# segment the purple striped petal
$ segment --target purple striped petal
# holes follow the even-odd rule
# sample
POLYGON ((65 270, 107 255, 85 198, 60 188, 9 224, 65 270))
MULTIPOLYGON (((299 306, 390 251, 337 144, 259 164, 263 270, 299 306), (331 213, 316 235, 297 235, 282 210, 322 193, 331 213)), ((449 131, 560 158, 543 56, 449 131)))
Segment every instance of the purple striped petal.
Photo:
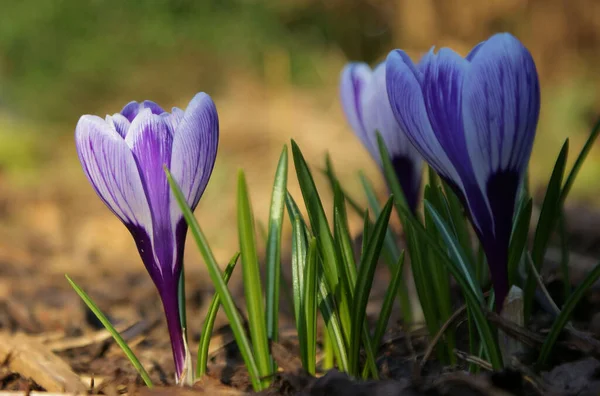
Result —
POLYGON ((150 109, 153 114, 159 115, 165 112, 159 105, 154 102, 147 100, 140 103, 134 101, 130 102, 119 112, 131 122, 135 119, 135 118, 142 110, 146 109, 150 109))
POLYGON ((149 209, 134 157, 126 143, 118 133, 102 119, 96 116, 85 115, 80 118, 76 128, 75 138, 78 155, 85 173, 100 197, 105 203, 126 225, 151 230, 151 218, 149 209))
POLYGON ((418 70, 404 51, 394 50, 388 56, 386 62, 386 85, 391 107, 396 118, 408 138, 426 161, 443 177, 454 182, 459 190, 464 193, 462 181, 454 165, 445 151, 432 128, 426 106, 421 85, 423 81, 423 73, 418 70))
POLYGON ((153 114, 150 109, 144 109, 136 117, 131 125, 125 141, 130 148, 136 161, 145 194, 149 204, 152 216, 153 232, 152 236, 155 258, 165 278, 165 271, 177 275, 179 271, 176 258, 176 242, 174 234, 174 227, 171 222, 170 211, 170 190, 163 167, 170 164, 172 151, 173 137, 167 125, 161 116, 153 114))
POLYGON ((350 63, 342 70, 340 81, 340 96, 343 109, 349 124, 355 133, 374 158, 377 158, 378 151, 365 127, 363 116, 363 101, 362 96, 372 77, 372 73, 371 69, 367 64, 361 63, 350 63))
POLYGON ((420 190, 422 167, 422 158, 403 131, 395 117, 390 104, 386 87, 386 73, 385 62, 374 68, 371 79, 364 89, 361 96, 361 104, 364 123, 367 135, 370 140, 372 155, 381 167, 382 163, 377 143, 376 132, 380 133, 386 145, 400 183, 410 208, 414 211, 417 205, 420 190))
POLYGON ((469 155, 474 166, 475 175, 482 191, 486 191, 488 180, 493 173, 504 171, 514 171, 520 175, 524 173, 531 152, 540 109, 540 93, 536 69, 532 57, 524 46, 510 34, 500 34, 492 37, 481 46, 472 60, 468 79, 465 82, 463 94, 464 99, 463 110, 465 133, 469 155))
POLYGON ((112 116, 106 116, 106 122, 117 131, 122 138, 125 138, 129 129, 130 124, 131 124, 129 120, 125 117, 119 113, 117 113, 112 116))
MULTIPOLYGON (((219 124, 217 111, 214 102, 206 93, 198 93, 190 102, 177 126, 173 140, 173 152, 170 169, 174 178, 178 183, 192 210, 196 207, 208 183, 216 158, 219 136, 219 124)), ((181 212, 176 202, 172 202, 171 210, 174 222, 181 218, 181 212)))

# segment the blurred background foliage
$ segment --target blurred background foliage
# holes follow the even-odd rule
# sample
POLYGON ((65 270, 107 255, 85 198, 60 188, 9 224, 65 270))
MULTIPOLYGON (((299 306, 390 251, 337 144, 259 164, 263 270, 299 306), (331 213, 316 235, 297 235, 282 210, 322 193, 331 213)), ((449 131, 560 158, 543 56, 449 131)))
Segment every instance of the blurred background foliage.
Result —
MULTIPOLYGON (((600 109, 600 61, 600 2, 593 0, 287 0, 283 1, 235 0, 23 0, 3 3, 0 20, 0 183, 4 223, 29 230, 37 242, 87 259, 97 246, 114 242, 125 234, 104 231, 120 228, 85 181, 74 151, 73 132, 80 114, 113 114, 130 100, 152 99, 166 108, 185 105, 197 91, 207 91, 216 101, 221 121, 221 143, 217 167, 197 213, 222 258, 229 257, 235 243, 234 176, 238 167, 246 170, 258 220, 265 219, 275 164, 282 145, 295 137, 314 168, 322 165, 325 151, 329 151, 350 191, 359 194, 357 171, 364 168, 385 195, 381 176, 346 124, 338 102, 337 86, 341 67, 351 59, 376 64, 393 48, 403 48, 416 58, 432 46, 450 46, 464 55, 477 42, 500 30, 514 33, 532 52, 541 77, 543 101, 541 119, 531 167, 533 184, 546 181, 563 139, 571 136, 573 149, 580 148, 600 109)), ((595 148, 575 189, 575 197, 596 205, 600 156, 595 148)), ((122 248, 132 253, 128 238, 122 248)))

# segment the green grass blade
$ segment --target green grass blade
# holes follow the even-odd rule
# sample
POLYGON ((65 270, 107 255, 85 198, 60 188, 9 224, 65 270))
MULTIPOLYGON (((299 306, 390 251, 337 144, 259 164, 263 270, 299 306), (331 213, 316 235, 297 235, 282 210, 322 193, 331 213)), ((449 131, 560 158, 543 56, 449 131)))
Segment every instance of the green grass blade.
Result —
MULTIPOLYGON (((331 160, 329 153, 326 153, 325 160, 326 168, 323 172, 329 182, 332 191, 334 191, 335 185, 339 181, 335 173, 331 160)), ((363 208, 342 189, 342 192, 346 200, 354 211, 361 217, 365 216, 363 208)))
POLYGON ((302 308, 305 289, 305 267, 307 255, 307 243, 304 231, 304 225, 302 221, 299 217, 294 217, 292 236, 292 286, 294 310, 295 319, 299 342, 301 360, 305 369, 308 365, 308 356, 306 334, 304 327, 304 320, 302 308))
POLYGON ((529 228, 533 205, 532 203, 532 199, 529 199, 525 205, 521 207, 521 208, 517 214, 510 241, 509 250, 508 272, 509 274, 509 285, 518 284, 519 276, 518 271, 520 262, 527 243, 529 232, 529 228))
POLYGON ((537 367, 542 368, 550 355, 555 344, 561 332, 567 323, 574 309, 589 289, 600 277, 600 262, 585 278, 581 283, 570 295, 567 299, 560 313, 555 320, 542 346, 537 362, 537 367))
POLYGON ((317 252, 316 239, 313 237, 309 243, 308 254, 305 270, 305 287, 303 295, 304 315, 305 325, 303 326, 305 331, 304 337, 306 344, 306 363, 304 367, 307 372, 314 376, 316 371, 316 353, 317 331, 317 252))
MULTIPOLYGON (((400 253, 397 245, 396 238, 390 226, 388 226, 384 243, 383 254, 385 260, 391 272, 395 271, 394 266, 397 264, 400 253)), ((403 278, 401 278, 398 293, 400 300, 400 306, 405 322, 410 323, 413 321, 413 316, 411 303, 407 285, 403 278)), ((359 171, 359 177, 369 204, 369 206, 376 217, 381 213, 381 208, 372 185, 363 173, 359 171)))
POLYGON ((221 272, 208 243, 184 196, 176 182, 168 170, 169 169, 165 169, 170 186, 197 245, 204 260, 214 286, 219 295, 222 306, 227 316, 239 350, 245 363, 250 376, 250 380, 255 391, 259 391, 264 388, 250 344, 245 332, 241 316, 238 311, 231 294, 222 278, 221 272))
MULTIPOLYGON (((278 337, 279 331, 278 326, 279 304, 281 277, 281 241, 287 185, 288 163, 287 147, 284 145, 276 171, 272 193, 269 220, 266 254, 266 316, 267 336, 269 340, 278 341, 278 337)), ((277 369, 274 366, 270 369, 274 372, 277 369)))
POLYGON ((336 181, 334 188, 334 239, 344 266, 344 273, 347 285, 351 291, 356 281, 356 265, 350 232, 348 226, 346 209, 344 200, 344 196, 338 183, 336 181))
MULTIPOLYGON (((356 376, 360 375, 360 357, 361 335, 366 315, 366 308, 371 289, 375 271, 384 241, 391 212, 393 205, 393 197, 390 197, 376 221, 368 241, 365 252, 362 257, 354 293, 353 311, 350 350, 350 373, 356 376)), ((367 340, 367 347, 369 347, 370 340, 367 340)))
MULTIPOLYGON (((254 354, 261 376, 265 377, 271 374, 272 365, 269 351, 270 351, 267 335, 261 280, 255 237, 255 226, 244 174, 241 170, 238 175, 238 183, 237 206, 239 240, 242 264, 242 273, 250 333, 254 354)), ((269 380, 263 380, 266 385, 269 380)))
POLYGON ((579 154, 571 170, 568 175, 561 191, 561 206, 563 205, 570 191, 581 168, 600 132, 600 118, 594 126, 587 140, 579 154))
MULTIPOLYGON (((372 339, 372 345, 374 350, 376 351, 380 348, 391 314, 393 306, 402 278, 405 254, 403 250, 400 254, 398 261, 392 273, 392 277, 386 291, 385 295, 372 339)), ((368 366, 363 367, 362 377, 365 378, 368 374, 368 366)))
MULTIPOLYGON (((425 201, 425 209, 431 216, 437 226, 440 233, 446 243, 446 247, 452 259, 444 260, 453 276, 459 285, 475 321, 479 333, 491 363, 494 369, 502 369, 502 359, 498 344, 498 341, 488 322, 482 309, 482 307, 485 303, 482 292, 469 268, 461 248, 458 242, 449 231, 447 226, 443 221, 440 216, 429 202, 425 201)), ((436 252, 441 258, 448 257, 445 253, 440 253, 434 242, 430 245, 432 252, 436 252)), ((423 237, 431 239, 423 229, 423 237)))
MULTIPOLYGON (((199 342, 197 361, 196 375, 197 379, 203 377, 207 371, 208 355, 211 338, 214 325, 220 304, 219 294, 216 292, 212 299, 206 316, 204 322, 199 342)), ((236 253, 229 262, 224 272, 223 277, 225 284, 227 284, 237 263, 240 253, 236 251, 236 253)))
POLYGON ((349 338, 350 320, 350 299, 349 292, 346 286, 347 279, 341 278, 345 276, 345 269, 338 256, 337 251, 322 204, 311 173, 297 144, 292 139, 292 151, 298 180, 307 210, 313 234, 317 237, 318 248, 322 261, 323 273, 330 289, 336 297, 336 302, 339 307, 339 315, 346 340, 349 338))
MULTIPOLYGON (((532 259, 538 272, 540 271, 549 240, 555 228, 561 209, 561 188, 568 152, 569 140, 567 139, 564 144, 556 161, 547 189, 542 206, 534 238, 532 250, 532 259)), ((528 270, 527 272, 528 276, 526 282, 523 295, 524 301, 524 317, 526 322, 529 319, 533 305, 533 299, 537 283, 533 274, 528 270)))
POLYGON ((324 321, 325 321, 330 341, 338 366, 341 371, 348 372, 349 367, 348 358, 347 344, 341 322, 336 309, 334 296, 329 289, 323 275, 320 274, 319 278, 318 302, 320 311, 324 321))
POLYGON ((112 325, 108 319, 97 306, 85 291, 78 286, 69 276, 65 274, 67 280, 75 291, 111 335, 115 341, 126 355, 141 377, 148 388, 152 388, 153 386, 152 382, 147 372, 142 365, 133 352, 129 347, 126 342, 112 325))
POLYGON ((570 255, 569 243, 568 239, 568 235, 564 210, 561 210, 558 227, 561 250, 560 266, 562 274, 563 292, 563 297, 565 301, 570 294, 571 290, 571 281, 569 261, 570 255))

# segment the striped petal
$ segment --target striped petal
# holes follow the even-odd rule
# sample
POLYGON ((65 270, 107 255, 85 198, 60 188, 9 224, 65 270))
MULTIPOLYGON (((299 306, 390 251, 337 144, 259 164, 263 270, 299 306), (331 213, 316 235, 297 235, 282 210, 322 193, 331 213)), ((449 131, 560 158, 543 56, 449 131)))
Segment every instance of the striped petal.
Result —
POLYGON ((376 132, 380 133, 388 150, 397 175, 410 208, 415 210, 417 203, 420 189, 422 168, 422 160, 420 155, 414 147, 400 126, 393 113, 388 96, 386 85, 386 70, 385 63, 381 63, 373 71, 371 80, 366 86, 361 96, 362 113, 366 132, 371 144, 373 157, 381 167, 382 163, 377 143, 376 132))
MULTIPOLYGON (((173 140, 173 153, 170 165, 170 169, 174 178, 178 183, 192 210, 196 207, 208 183, 216 158, 219 136, 219 124, 217 111, 214 102, 206 93, 198 93, 190 102, 177 126, 173 140)), ((171 210, 173 221, 181 218, 181 211, 173 200, 171 210)))
POLYGON ((340 81, 340 96, 343 109, 349 124, 355 133, 374 158, 377 158, 378 151, 365 127, 363 116, 363 95, 364 91, 369 85, 372 75, 371 67, 364 63, 350 63, 342 70, 340 81))
POLYGON ((112 116, 106 116, 106 122, 116 130, 123 139, 124 139, 127 134, 130 125, 130 121, 125 117, 119 113, 117 113, 112 116))
POLYGON ((95 190, 108 207, 129 227, 139 227, 151 232, 152 226, 150 212, 135 160, 128 146, 121 136, 108 123, 96 116, 85 115, 80 118, 76 128, 75 138, 78 155, 85 173, 95 190))
POLYGON ((422 72, 416 67, 406 53, 400 50, 394 50, 388 56, 386 62, 386 86, 392 110, 398 122, 408 138, 426 161, 443 177, 448 180, 454 181, 460 191, 464 191, 461 179, 455 167, 438 138, 432 127, 425 102, 422 87, 424 77, 422 72))
POLYGON ((173 274, 177 272, 174 229, 170 215, 170 190, 163 167, 170 165, 173 139, 168 127, 161 116, 153 114, 150 109, 143 109, 136 117, 130 126, 130 130, 126 137, 125 141, 130 148, 136 161, 138 169, 149 205, 152 216, 153 232, 152 236, 155 260, 163 271, 162 277, 166 276, 163 270, 171 268, 173 274))
POLYGON ((130 102, 122 109, 120 113, 125 117, 131 122, 132 122, 141 111, 145 109, 150 109, 153 114, 159 115, 165 112, 159 105, 152 101, 146 100, 140 103, 134 101, 130 102))
POLYGON ((462 112, 464 120, 464 127, 469 156, 473 164, 476 179, 482 191, 486 191, 488 182, 492 174, 503 171, 513 171, 520 175, 524 174, 531 152, 540 109, 540 94, 537 73, 532 57, 525 47, 515 38, 508 34, 499 34, 492 37, 480 46, 472 60, 469 75, 464 84, 463 95, 464 99, 462 112))

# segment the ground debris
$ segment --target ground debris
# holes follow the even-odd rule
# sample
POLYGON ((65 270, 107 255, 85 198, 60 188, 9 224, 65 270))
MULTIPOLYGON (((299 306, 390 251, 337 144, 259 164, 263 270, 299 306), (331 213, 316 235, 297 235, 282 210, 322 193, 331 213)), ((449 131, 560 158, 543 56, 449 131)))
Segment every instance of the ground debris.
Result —
POLYGON ((11 371, 17 373, 26 378, 30 378, 46 390, 50 392, 70 392, 87 393, 87 388, 81 381, 78 375, 73 372, 67 363, 51 352, 43 345, 31 337, 20 333, 13 336, 5 333, 0 333, 0 361, 4 361, 11 371))
POLYGON ((600 395, 600 361, 591 357, 573 362, 565 363, 555 367, 550 371, 543 374, 542 377, 549 387, 562 395, 600 395))

